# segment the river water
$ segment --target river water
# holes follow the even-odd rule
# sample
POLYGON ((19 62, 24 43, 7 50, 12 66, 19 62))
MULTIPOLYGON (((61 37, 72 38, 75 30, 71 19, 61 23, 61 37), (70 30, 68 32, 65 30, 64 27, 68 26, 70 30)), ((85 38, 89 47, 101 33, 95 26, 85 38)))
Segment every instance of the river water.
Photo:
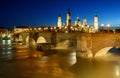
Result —
POLYGON ((47 53, 45 54, 43 54, 45 52, 38 52, 43 55, 39 56, 41 57, 31 57, 31 56, 34 51, 27 48, 20 48, 20 47, 17 49, 10 49, 11 46, 4 46, 4 49, 2 46, 0 49, 0 78, 120 78, 120 56, 109 53, 102 57, 103 58, 91 59, 86 59, 76 58, 76 52, 68 50, 55 50, 47 51, 47 53))

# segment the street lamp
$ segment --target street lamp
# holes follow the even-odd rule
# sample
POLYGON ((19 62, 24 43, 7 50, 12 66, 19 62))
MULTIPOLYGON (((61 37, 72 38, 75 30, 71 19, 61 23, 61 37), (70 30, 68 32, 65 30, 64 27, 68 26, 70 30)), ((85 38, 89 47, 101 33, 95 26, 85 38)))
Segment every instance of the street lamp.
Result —
POLYGON ((104 28, 104 24, 101 24, 102 30, 103 32, 104 28))
POLYGON ((110 24, 107 25, 108 29, 108 33, 110 30, 110 24))

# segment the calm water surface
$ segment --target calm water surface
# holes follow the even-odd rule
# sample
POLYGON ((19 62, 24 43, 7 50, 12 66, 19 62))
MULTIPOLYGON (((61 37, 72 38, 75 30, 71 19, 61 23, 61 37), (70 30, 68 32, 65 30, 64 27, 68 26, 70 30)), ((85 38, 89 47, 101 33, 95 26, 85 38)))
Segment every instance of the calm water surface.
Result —
POLYGON ((120 60, 119 56, 108 54, 105 56, 101 58, 97 59, 92 59, 86 60, 78 58, 76 58, 76 53, 71 51, 65 50, 47 51, 50 54, 40 57, 34 58, 28 57, 31 56, 33 51, 30 50, 25 48, 14 50, 9 49, 5 48, 0 48, 0 78, 120 78, 120 60))

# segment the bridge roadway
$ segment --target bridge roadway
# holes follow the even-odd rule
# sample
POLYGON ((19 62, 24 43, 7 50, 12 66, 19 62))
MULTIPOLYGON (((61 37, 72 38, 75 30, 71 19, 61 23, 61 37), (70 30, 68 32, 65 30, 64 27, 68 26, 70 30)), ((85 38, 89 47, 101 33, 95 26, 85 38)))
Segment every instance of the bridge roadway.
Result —
MULTIPOLYGON (((53 46, 57 46, 57 44, 62 43, 63 43, 67 40, 70 41, 62 46, 67 45, 68 45, 69 42, 69 46, 67 47, 73 47, 77 50, 76 51, 80 52, 84 52, 89 50, 90 51, 92 52, 93 56, 99 51, 104 48, 109 47, 119 47, 120 45, 120 33, 82 33, 78 32, 68 33, 52 32, 38 32, 32 31, 34 32, 24 32, 16 34, 13 35, 13 40, 16 41, 25 42, 23 43, 28 44, 32 46, 32 47, 39 43, 51 43, 55 45, 53 46)), ((34 48, 36 48, 35 46, 34 48)))

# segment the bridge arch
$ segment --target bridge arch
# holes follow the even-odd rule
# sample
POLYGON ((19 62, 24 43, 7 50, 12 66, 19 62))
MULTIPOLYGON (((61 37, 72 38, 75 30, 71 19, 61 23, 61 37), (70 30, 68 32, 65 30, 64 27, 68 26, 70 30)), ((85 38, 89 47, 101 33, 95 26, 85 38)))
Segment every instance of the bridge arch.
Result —
POLYGON ((36 43, 47 43, 47 41, 43 36, 39 36, 37 39, 36 43))
POLYGON ((103 55, 107 54, 108 51, 109 53, 110 49, 114 48, 112 47, 106 47, 104 48, 103 48, 96 53, 94 57, 105 56, 103 55))
POLYGON ((23 37, 24 36, 20 35, 19 34, 18 41, 23 41, 23 37))

